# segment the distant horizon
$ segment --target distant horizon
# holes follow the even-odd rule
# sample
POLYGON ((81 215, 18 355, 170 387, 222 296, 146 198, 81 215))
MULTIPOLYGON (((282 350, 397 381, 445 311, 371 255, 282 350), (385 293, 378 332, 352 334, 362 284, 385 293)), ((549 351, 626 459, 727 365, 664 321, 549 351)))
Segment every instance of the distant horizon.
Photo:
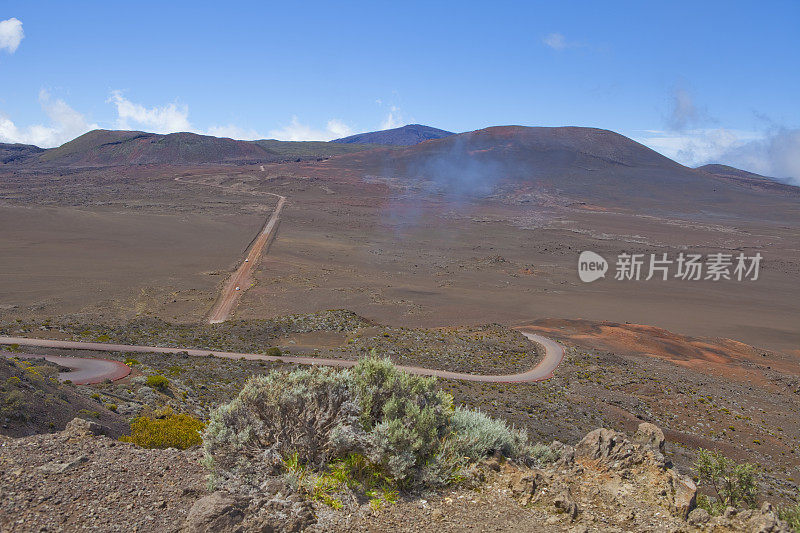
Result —
POLYGON ((269 5, 246 1, 220 7, 179 1, 123 10, 119 5, 81 2, 47 5, 13 0, 0 7, 0 75, 9 82, 0 85, 0 142, 31 144, 50 149, 93 129, 140 130, 163 134, 182 131, 245 140, 325 141, 414 123, 431 124, 448 131, 473 131, 501 123, 533 127, 596 127, 617 132, 689 167, 715 162, 800 183, 800 73, 796 67, 800 38, 794 22, 800 18, 800 3, 785 1, 739 4, 678 2, 668 5, 626 4, 624 12, 584 0, 569 5, 497 3, 490 9, 478 4, 333 5, 318 1, 297 5, 269 5))
MULTIPOLYGON (((116 132, 125 131, 156 135, 191 134, 210 137, 232 139, 230 140, 247 142, 260 141, 295 142, 333 142, 339 139, 324 140, 313 139, 298 141, 287 141, 273 138, 253 139, 239 139, 232 137, 187 131, 177 131, 164 134, 145 130, 126 130, 103 128, 98 128, 83 133, 58 146, 47 148, 35 145, 30 145, 45 150, 57 148, 93 131, 103 131, 116 132)), ((598 128, 568 125, 560 126, 523 126, 519 124, 500 124, 462 132, 450 132, 453 136, 493 128, 505 127, 546 128, 572 128, 600 129, 623 135, 607 128, 598 128)), ((441 129, 427 124, 413 123, 382 130, 377 130, 366 132, 357 132, 348 136, 349 137, 384 131, 396 130, 412 126, 418 126, 441 129)), ((720 165, 752 172, 748 170, 717 161, 710 161, 696 166, 684 165, 690 168, 699 168, 706 165, 720 165)), ((793 185, 800 186, 791 179, 781 178, 773 176, 763 175, 763 176, 793 185)), ((670 159, 675 159, 641 143, 639 143, 670 159)), ((6 143, 10 144, 20 144, 25 145, 25 143, 6 143)), ((375 144, 376 147, 387 145, 375 144)), ((636 142, 640 142, 635 139, 628 138, 636 142)))

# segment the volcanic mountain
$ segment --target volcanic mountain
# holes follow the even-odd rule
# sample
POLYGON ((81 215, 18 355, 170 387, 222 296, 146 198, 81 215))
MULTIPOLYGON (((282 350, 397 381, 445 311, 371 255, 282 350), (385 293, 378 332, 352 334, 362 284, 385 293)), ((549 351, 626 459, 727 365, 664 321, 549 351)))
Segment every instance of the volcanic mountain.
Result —
POLYGON ((751 177, 719 174, 686 167, 625 136, 608 130, 578 127, 540 127, 500 126, 454 135, 391 151, 383 148, 334 158, 319 165, 341 173, 388 178, 421 180, 429 183, 429 188, 446 194, 464 197, 484 197, 501 187, 537 191, 561 198, 565 202, 582 202, 620 207, 634 204, 637 210, 646 209, 662 212, 694 212, 702 206, 706 212, 745 204, 759 210, 760 194, 798 197, 800 188, 788 186, 753 188, 751 177))
POLYGON ((76 168, 157 164, 187 165, 213 163, 222 164, 244 164, 312 160, 373 148, 358 144, 337 145, 325 142, 285 142, 273 140, 244 141, 183 132, 164 135, 137 131, 93 130, 58 147, 46 150, 34 146, 22 145, 0 145, 0 160, 17 166, 30 165, 41 167, 72 167, 76 168))
POLYGON ((380 145, 403 146, 415 145, 424 141, 443 138, 454 135, 454 133, 447 131, 419 124, 411 124, 402 127, 372 132, 363 133, 330 141, 333 143, 354 144, 375 144, 380 145))
POLYGON ((753 188, 769 190, 780 192, 791 195, 797 195, 800 188, 782 182, 776 178, 761 175, 729 166, 720 164, 708 164, 695 169, 714 175, 717 178, 734 182, 741 185, 745 185, 753 188))
POLYGON ((22 161, 33 157, 45 151, 43 149, 33 145, 0 143, 0 164, 7 164, 16 161, 22 161))

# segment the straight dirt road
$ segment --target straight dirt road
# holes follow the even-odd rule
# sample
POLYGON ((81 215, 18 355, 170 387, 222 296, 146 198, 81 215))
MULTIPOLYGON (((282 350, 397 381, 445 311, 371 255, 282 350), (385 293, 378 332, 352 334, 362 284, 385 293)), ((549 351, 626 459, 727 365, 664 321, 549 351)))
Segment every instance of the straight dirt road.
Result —
MULTIPOLYGON (((166 353, 177 353, 184 352, 191 356, 216 357, 236 360, 240 359, 269 361, 308 365, 319 365, 339 367, 353 367, 358 361, 351 360, 298 356, 272 356, 250 353, 241 353, 207 350, 85 342, 0 336, 0 345, 13 345, 113 352, 166 353)), ((544 347, 545 355, 537 365, 522 373, 503 375, 480 375, 411 366, 396 367, 411 374, 433 376, 440 378, 482 382, 505 383, 533 382, 545 380, 552 377, 554 371, 563 359, 565 351, 561 345, 550 339, 524 330, 523 326, 517 329, 530 340, 544 347)), ((94 365, 97 373, 106 374, 109 370, 106 360, 87 358, 73 358, 82 360, 81 369, 85 378, 92 378, 85 373, 94 365)), ((8 357, 13 357, 14 353, 0 352, 8 357)))
POLYGON ((208 317, 208 323, 220 323, 227 320, 243 292, 247 290, 252 282, 251 274, 261 257, 268 249, 275 235, 281 212, 286 200, 285 196, 274 195, 278 197, 278 202, 272 214, 264 226, 261 232, 254 241, 245 259, 225 284, 217 300, 208 317))

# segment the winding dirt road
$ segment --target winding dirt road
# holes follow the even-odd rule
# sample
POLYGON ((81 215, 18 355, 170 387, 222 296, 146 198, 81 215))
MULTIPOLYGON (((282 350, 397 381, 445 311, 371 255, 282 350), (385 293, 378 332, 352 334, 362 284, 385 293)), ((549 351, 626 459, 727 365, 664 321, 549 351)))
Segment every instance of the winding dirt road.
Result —
MULTIPOLYGON (((163 353, 170 354, 184 352, 191 356, 210 356, 236 360, 240 359, 269 361, 308 365, 320 365, 338 367, 353 367, 358 361, 351 360, 298 356, 270 356, 261 354, 192 349, 99 343, 0 336, 0 345, 34 346, 38 347, 116 352, 163 353)), ((480 375, 409 366, 397 366, 403 370, 412 374, 432 376, 440 378, 482 382, 505 383, 534 382, 548 379, 564 358, 563 346, 548 338, 525 331, 525 327, 521 326, 517 329, 530 340, 543 346, 546 354, 537 365, 527 371, 515 374, 501 375, 480 375)), ((59 358, 58 364, 70 365, 62 363, 60 359, 73 359, 81 361, 80 366, 82 372, 91 378, 92 370, 101 376, 99 380, 114 379, 105 377, 109 370, 108 360, 88 358, 59 358)), ((14 357, 14 353, 0 352, 7 357, 14 357)), ((70 379, 75 382, 70 376, 63 379, 70 379)))
MULTIPOLYGON (((337 367, 353 367, 358 361, 339 359, 299 356, 270 356, 261 354, 178 348, 101 343, 0 336, 0 345, 14 345, 64 349, 87 350, 110 352, 162 353, 169 354, 184 352, 191 356, 206 357, 210 356, 236 360, 240 359, 268 361, 307 365, 321 365, 337 367)), ((282 209, 287 198, 275 193, 262 194, 279 197, 275 209, 250 247, 245 259, 226 283, 208 317, 208 323, 223 323, 229 316, 242 293, 249 288, 252 272, 262 255, 274 238, 282 209)), ((397 366, 403 370, 413 374, 431 376, 446 379, 500 383, 534 382, 549 379, 564 357, 564 349, 555 341, 526 330, 525 325, 515 328, 531 341, 540 344, 545 350, 545 355, 537 365, 524 372, 505 375, 480 375, 411 366, 397 366)), ((22 357, 41 357, 73 370, 59 375, 61 381, 70 380, 77 384, 97 383, 108 379, 115 380, 127 376, 131 370, 124 364, 106 359, 51 356, 34 356, 26 354, 22 357)), ((193 182, 177 177, 175 181, 241 191, 219 184, 193 182)), ((12 352, 0 352, 2 356, 11 357, 18 355, 12 352)))
POLYGON ((70 381, 77 385, 84 385, 100 383, 106 380, 116 381, 129 375, 131 371, 130 367, 121 362, 107 359, 95 358, 66 357, 62 356, 4 352, 0 355, 7 357, 17 357, 25 359, 44 359, 50 362, 69 369, 69 371, 59 372, 59 381, 70 381))

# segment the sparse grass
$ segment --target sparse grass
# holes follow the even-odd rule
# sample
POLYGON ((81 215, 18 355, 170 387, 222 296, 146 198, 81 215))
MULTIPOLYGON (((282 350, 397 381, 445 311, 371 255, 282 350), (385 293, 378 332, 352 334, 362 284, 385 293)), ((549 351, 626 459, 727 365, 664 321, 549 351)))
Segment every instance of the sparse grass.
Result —
POLYGON ((800 494, 793 505, 785 505, 778 508, 778 514, 780 519, 785 520, 794 531, 800 533, 800 494))

